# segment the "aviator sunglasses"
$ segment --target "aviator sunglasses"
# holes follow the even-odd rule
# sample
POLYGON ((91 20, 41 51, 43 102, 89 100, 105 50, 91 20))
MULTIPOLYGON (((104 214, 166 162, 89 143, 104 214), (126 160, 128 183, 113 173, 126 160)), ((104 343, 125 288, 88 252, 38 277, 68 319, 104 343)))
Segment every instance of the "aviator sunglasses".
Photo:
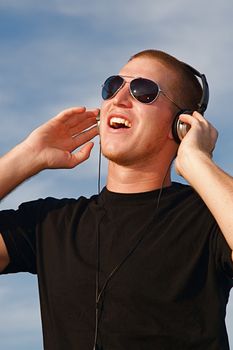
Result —
POLYGON ((106 80, 102 86, 102 96, 103 100, 107 100, 113 98, 123 86, 127 83, 129 83, 129 89, 131 96, 140 102, 146 104, 150 104, 154 102, 158 97, 160 93, 161 93, 173 103, 177 108, 182 109, 163 91, 162 91, 158 84, 152 80, 140 77, 136 78, 129 76, 113 75, 106 79, 106 80), (128 82, 123 78, 131 78, 132 80, 128 82))

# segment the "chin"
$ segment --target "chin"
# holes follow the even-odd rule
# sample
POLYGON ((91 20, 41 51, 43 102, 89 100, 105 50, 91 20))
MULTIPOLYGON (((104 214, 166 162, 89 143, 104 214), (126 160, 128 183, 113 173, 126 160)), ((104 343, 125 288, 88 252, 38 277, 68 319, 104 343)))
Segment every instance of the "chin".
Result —
POLYGON ((134 154, 131 152, 104 152, 102 149, 102 153, 104 157, 113 163, 114 163, 121 166, 132 166, 130 167, 142 165, 148 162, 150 158, 149 154, 134 154))
POLYGON ((132 159, 128 159, 130 158, 125 154, 127 153, 106 152, 102 152, 103 156, 110 161, 119 165, 124 166, 128 166, 132 164, 132 159))

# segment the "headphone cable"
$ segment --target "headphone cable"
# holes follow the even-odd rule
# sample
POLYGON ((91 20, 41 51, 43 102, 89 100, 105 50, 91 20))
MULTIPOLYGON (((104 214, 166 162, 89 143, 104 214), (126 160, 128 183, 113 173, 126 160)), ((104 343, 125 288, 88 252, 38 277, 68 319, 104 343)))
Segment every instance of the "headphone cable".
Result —
MULTIPOLYGON (((102 296, 109 282, 115 274, 126 261, 131 256, 153 226, 152 226, 157 215, 160 203, 165 181, 174 158, 173 158, 169 164, 167 168, 161 184, 160 188, 156 202, 156 208, 148 225, 146 229, 142 233, 139 238, 127 254, 121 261, 120 263, 115 266, 106 279, 99 293, 99 283, 100 261, 100 226, 106 214, 106 209, 104 208, 105 212, 100 221, 97 228, 96 241, 96 301, 95 320, 95 324, 94 345, 93 350, 98 350, 97 346, 98 346, 97 342, 99 322, 99 303, 102 296)), ((101 175, 100 177, 101 169, 101 145, 100 143, 99 151, 99 155, 98 178, 98 196, 100 193, 100 183, 101 175)))

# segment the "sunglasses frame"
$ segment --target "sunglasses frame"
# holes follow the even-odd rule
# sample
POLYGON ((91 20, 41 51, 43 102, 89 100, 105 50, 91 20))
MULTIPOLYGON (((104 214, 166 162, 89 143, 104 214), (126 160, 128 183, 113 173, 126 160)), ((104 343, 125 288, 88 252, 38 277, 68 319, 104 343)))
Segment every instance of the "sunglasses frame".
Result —
POLYGON ((113 98, 124 86, 127 82, 129 85, 129 90, 131 95, 135 100, 139 102, 147 105, 151 104, 156 101, 160 94, 161 93, 162 94, 179 109, 181 109, 181 107, 161 89, 158 83, 150 79, 141 77, 136 77, 124 75, 113 75, 109 77, 108 77, 102 85, 102 89, 103 91, 106 82, 111 78, 118 77, 122 78, 122 83, 119 87, 114 93, 111 97, 104 99, 103 97, 104 100, 108 100, 113 98), (149 102, 143 102, 138 99, 137 99, 136 95, 135 97, 131 88, 131 83, 136 80, 140 80, 140 79, 152 82, 157 86, 158 90, 157 94, 153 100, 149 102), (132 79, 132 80, 128 82, 124 78, 132 79))

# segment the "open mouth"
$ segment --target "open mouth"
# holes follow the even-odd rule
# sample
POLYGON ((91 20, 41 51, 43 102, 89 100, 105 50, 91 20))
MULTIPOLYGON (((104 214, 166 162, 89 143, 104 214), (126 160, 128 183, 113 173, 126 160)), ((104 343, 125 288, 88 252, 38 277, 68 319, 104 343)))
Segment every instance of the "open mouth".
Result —
POLYGON ((127 128, 131 128, 132 124, 127 120, 123 118, 117 117, 112 117, 110 120, 110 127, 115 128, 113 129, 127 128))

